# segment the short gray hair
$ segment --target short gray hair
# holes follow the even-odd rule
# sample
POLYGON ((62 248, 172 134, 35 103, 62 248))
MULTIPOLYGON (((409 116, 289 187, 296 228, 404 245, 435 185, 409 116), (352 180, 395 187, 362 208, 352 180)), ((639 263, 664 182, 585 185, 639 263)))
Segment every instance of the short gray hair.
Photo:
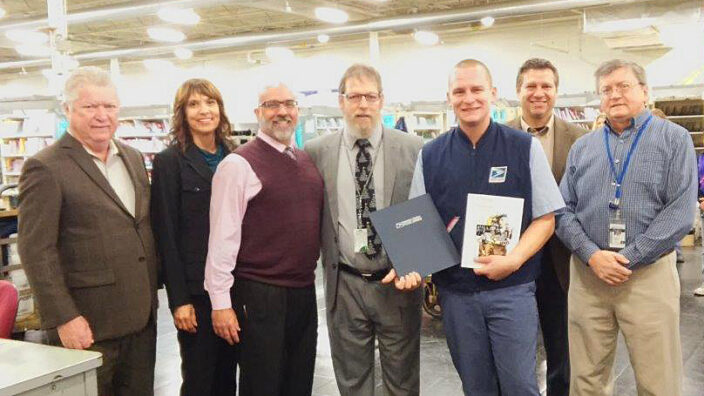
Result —
POLYGON ((599 82, 601 78, 612 73, 616 70, 622 68, 628 68, 632 71, 639 83, 646 87, 647 83, 647 80, 644 68, 637 63, 620 59, 614 59, 605 62, 600 65, 594 74, 596 82, 596 89, 599 93, 599 82))
POLYGON ((63 103, 69 105, 76 100, 80 89, 86 86, 90 85, 102 87, 115 87, 109 73, 99 67, 91 66, 84 66, 76 69, 70 74, 65 83, 63 92, 64 96, 63 103))

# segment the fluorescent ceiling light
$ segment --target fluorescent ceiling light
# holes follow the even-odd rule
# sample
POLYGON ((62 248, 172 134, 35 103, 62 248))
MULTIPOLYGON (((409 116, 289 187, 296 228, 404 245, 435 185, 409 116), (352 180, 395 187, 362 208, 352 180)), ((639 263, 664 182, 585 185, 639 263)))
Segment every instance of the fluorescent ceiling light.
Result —
POLYGON ((330 38, 329 35, 325 34, 320 34, 317 36, 317 40, 321 43, 325 43, 329 42, 330 38))
POLYGON ((480 23, 485 27, 490 27, 494 24, 495 20, 494 18, 490 16, 486 16, 486 17, 481 18, 480 23))
POLYGON ((193 56, 193 52, 189 49, 185 48, 178 48, 174 50, 174 55, 178 58, 184 60, 189 59, 193 56))
POLYGON ((149 37, 156 41, 165 42, 182 42, 185 38, 185 34, 175 29, 169 28, 152 27, 147 30, 149 37))
POLYGON ((167 60, 161 59, 146 59, 142 61, 144 65, 150 72, 162 72, 166 70, 174 68, 173 63, 167 60))
POLYGON ((30 30, 22 29, 11 29, 7 30, 5 34, 7 38, 15 42, 26 44, 43 44, 49 41, 48 35, 42 32, 30 30))
POLYGON ((197 24, 200 20, 200 16, 191 8, 185 9, 176 8, 172 7, 166 7, 159 10, 157 14, 160 19, 167 22, 179 24, 189 25, 193 25, 197 24))
POLYGON ((273 61, 280 61, 289 60, 295 57, 293 51, 288 48, 284 47, 268 47, 265 49, 265 53, 268 58, 273 61))
POLYGON ((414 33, 414 39, 419 43, 423 45, 436 45, 439 41, 439 37, 435 32, 419 30, 414 33))
POLYGON ((314 11, 317 18, 322 21, 337 24, 341 24, 347 22, 350 16, 344 11, 336 8, 324 7, 317 7, 314 11))
POLYGON ((15 50, 21 55, 31 57, 47 57, 51 56, 51 52, 52 52, 50 48, 44 45, 30 44, 20 44, 15 47, 15 50))

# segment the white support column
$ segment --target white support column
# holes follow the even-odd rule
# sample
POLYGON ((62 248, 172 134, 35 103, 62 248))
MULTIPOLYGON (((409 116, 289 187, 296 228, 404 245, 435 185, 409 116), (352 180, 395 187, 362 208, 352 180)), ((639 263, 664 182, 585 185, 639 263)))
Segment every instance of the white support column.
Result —
POLYGON ((49 91, 58 97, 61 93, 62 86, 65 79, 69 72, 70 63, 64 51, 62 51, 67 35, 66 0, 47 0, 49 45, 51 52, 51 72, 47 77, 49 81, 49 91))
POLYGON ((378 32, 369 32, 369 60, 371 65, 378 68, 380 61, 380 52, 378 36, 378 32))

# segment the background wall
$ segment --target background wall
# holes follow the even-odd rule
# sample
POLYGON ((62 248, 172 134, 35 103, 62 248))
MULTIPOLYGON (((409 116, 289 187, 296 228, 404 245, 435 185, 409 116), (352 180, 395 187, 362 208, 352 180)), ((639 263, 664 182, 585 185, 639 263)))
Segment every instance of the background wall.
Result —
MULTIPOLYGON (((376 65, 382 76, 387 103, 444 100, 448 73, 453 64, 464 58, 474 58, 484 61, 491 69, 500 98, 515 99, 515 81, 517 69, 526 58, 538 56, 551 60, 561 73, 559 94, 571 94, 594 90, 593 73, 599 63, 617 57, 633 60, 645 66, 652 86, 704 82, 704 24, 694 22, 665 25, 660 27, 662 41, 672 48, 668 51, 630 52, 609 49, 601 38, 582 33, 579 21, 569 21, 502 27, 475 32, 441 33, 442 45, 424 47, 416 43, 409 34, 380 39, 380 62, 376 65)), ((246 53, 219 54, 193 61, 181 62, 175 70, 161 70, 157 73, 148 72, 140 62, 122 62, 119 85, 121 98, 124 106, 171 103, 176 87, 188 77, 204 77, 213 81, 223 94, 230 119, 237 122, 254 122, 252 110, 256 105, 258 91, 266 82, 285 80, 295 91, 318 91, 322 93, 301 98, 302 105, 336 105, 336 95, 329 90, 336 89, 343 71, 353 62, 369 62, 369 48, 366 40, 336 44, 334 36, 327 45, 295 52, 297 57, 283 63, 253 64, 246 61, 246 53)), ((49 94, 47 80, 38 73, 0 77, 0 97, 10 97, 49 94)))

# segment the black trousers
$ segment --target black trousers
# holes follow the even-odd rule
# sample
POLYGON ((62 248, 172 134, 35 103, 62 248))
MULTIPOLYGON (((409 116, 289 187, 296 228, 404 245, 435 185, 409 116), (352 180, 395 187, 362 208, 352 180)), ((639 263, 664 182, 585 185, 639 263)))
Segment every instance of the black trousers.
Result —
POLYGON ((231 292, 233 304, 241 328, 240 337, 240 396, 310 396, 312 392, 313 375, 315 362, 317 335, 317 309, 314 285, 302 288, 286 288, 243 279, 237 279, 231 292))
POLYGON ((549 249, 544 249, 543 252, 541 273, 536 282, 536 296, 540 322, 546 354, 547 366, 547 389, 546 396, 569 396, 570 374, 569 349, 567 323, 567 295, 561 286, 555 271, 549 249))
POLYGON ((179 330, 177 336, 180 347, 182 383, 180 396, 236 396, 236 372, 237 358, 239 349, 237 345, 231 346, 224 340, 215 334, 212 327, 211 313, 212 307, 208 295, 192 296, 192 302, 195 310, 197 323, 197 333, 190 333, 179 330))

